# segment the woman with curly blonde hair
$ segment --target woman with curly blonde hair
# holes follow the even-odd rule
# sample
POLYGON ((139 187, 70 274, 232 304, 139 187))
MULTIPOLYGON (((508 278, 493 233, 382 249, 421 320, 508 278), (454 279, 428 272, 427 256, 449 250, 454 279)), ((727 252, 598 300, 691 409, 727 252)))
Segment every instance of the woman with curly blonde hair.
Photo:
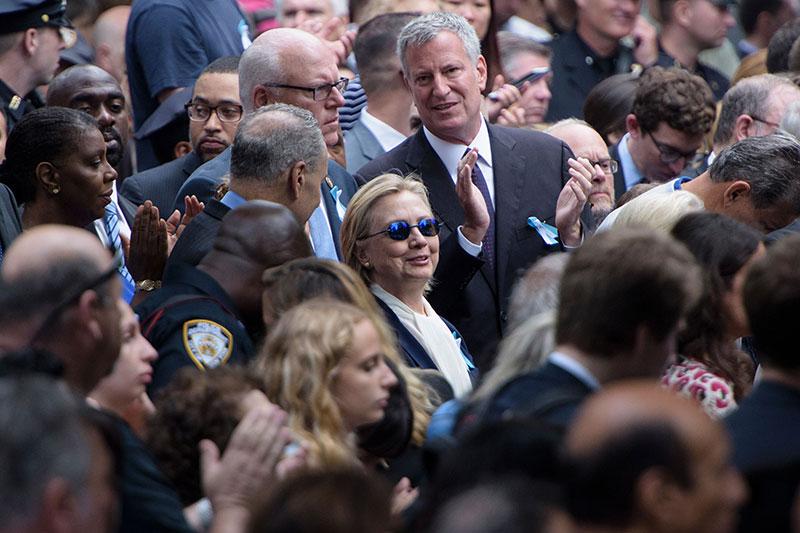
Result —
POLYGON ((388 404, 391 389, 397 385, 397 378, 386 363, 386 357, 396 358, 394 345, 381 328, 369 314, 351 305, 331 300, 316 299, 300 304, 289 311, 275 324, 254 366, 265 379, 267 397, 289 414, 289 427, 306 446, 310 465, 321 467, 358 464, 355 440, 356 428, 380 421, 388 404))

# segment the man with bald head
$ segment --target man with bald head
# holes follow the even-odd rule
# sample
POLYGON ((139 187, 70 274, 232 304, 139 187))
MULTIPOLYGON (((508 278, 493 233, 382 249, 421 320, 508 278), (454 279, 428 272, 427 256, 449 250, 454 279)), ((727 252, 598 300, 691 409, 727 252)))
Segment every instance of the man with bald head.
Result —
POLYGON ((618 167, 618 162, 610 157, 608 148, 600 135, 585 121, 577 119, 565 119, 550 126, 545 132, 563 141, 572 151, 579 160, 584 159, 583 164, 588 163, 591 168, 591 181, 592 185, 587 200, 591 206, 592 217, 596 228, 614 207, 614 174, 618 167))
POLYGON ((90 232, 66 226, 42 225, 24 232, 7 251, 0 272, 0 354, 26 348, 45 350, 56 356, 64 367, 64 380, 79 394, 86 395, 111 371, 120 351, 120 283, 115 264, 110 254, 90 232))
MULTIPOLYGON (((342 92, 347 85, 347 79, 339 77, 336 56, 322 40, 304 31, 287 28, 278 28, 261 34, 242 55, 239 66, 239 83, 240 99, 246 115, 265 105, 277 103, 289 104, 309 111, 317 121, 328 149, 338 143, 338 109, 343 103, 342 92)), ((321 201, 308 222, 315 256, 333 259, 338 259, 338 231, 346 204, 357 188, 355 180, 345 169, 331 160, 327 164, 327 177, 321 185, 321 201)), ((231 170, 231 147, 212 160, 197 169, 179 191, 173 207, 183 212, 185 195, 194 196, 207 203, 213 196, 224 175, 231 170)))
POLYGON ((580 532, 614 531, 619 532, 722 533, 735 531, 738 507, 746 500, 747 491, 740 475, 730 464, 731 446, 728 437, 720 423, 707 416, 696 403, 665 390, 654 383, 630 382, 609 387, 590 398, 580 410, 568 433, 565 446, 566 505, 580 532))
POLYGON ((211 250, 196 267, 179 262, 169 265, 166 270, 162 289, 148 298, 135 309, 141 320, 143 334, 159 352, 159 359, 154 365, 154 375, 149 390, 150 394, 166 385, 179 369, 186 366, 194 366, 203 371, 229 363, 244 364, 254 355, 254 345, 263 335, 261 292, 261 276, 264 270, 297 258, 310 256, 311 252, 304 230, 294 214, 285 206, 261 200, 253 200, 241 204, 222 221, 211 250))

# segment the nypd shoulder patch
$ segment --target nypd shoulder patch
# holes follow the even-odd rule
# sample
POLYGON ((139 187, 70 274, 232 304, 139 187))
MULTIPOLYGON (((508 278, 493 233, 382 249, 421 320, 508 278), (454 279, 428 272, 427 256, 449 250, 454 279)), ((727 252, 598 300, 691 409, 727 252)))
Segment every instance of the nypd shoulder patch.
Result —
POLYGON ((182 328, 184 348, 189 356, 200 370, 218 367, 225 364, 232 352, 233 346, 233 337, 229 330, 214 321, 199 319, 185 321, 182 328))

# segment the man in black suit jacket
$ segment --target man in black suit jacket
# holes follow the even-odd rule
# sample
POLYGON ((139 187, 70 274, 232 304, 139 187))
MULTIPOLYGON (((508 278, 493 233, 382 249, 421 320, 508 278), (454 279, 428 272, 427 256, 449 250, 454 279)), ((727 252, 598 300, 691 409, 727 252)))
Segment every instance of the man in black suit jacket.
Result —
POLYGON ((231 174, 228 192, 219 200, 211 200, 202 213, 187 226, 176 244, 168 261, 197 265, 210 249, 222 220, 229 212, 248 200, 258 199, 270 201, 284 205, 290 209, 301 224, 305 224, 319 204, 321 187, 327 168, 327 150, 317 122, 309 111, 284 104, 273 104, 260 108, 243 119, 236 134, 231 152, 231 174))
POLYGON ((174 199, 182 185, 199 166, 219 155, 231 144, 243 112, 239 97, 238 73, 239 57, 224 57, 216 60, 203 70, 192 90, 192 98, 186 111, 189 117, 189 137, 193 151, 177 159, 127 178, 122 185, 120 193, 138 205, 149 199, 158 208, 162 217, 166 218, 171 214, 174 199))
POLYGON ((22 229, 20 214, 13 195, 7 186, 0 184, 0 263, 4 253, 8 248, 13 240, 21 233, 22 229))
MULTIPOLYGON (((577 216, 556 221, 556 203, 570 175, 568 160, 572 155, 564 143, 542 133, 487 125, 480 112, 481 92, 486 83, 486 65, 473 30, 461 16, 439 13, 419 17, 405 27, 399 38, 405 82, 411 92, 424 127, 397 147, 363 167, 356 175, 356 180, 365 181, 394 169, 418 174, 428 189, 434 213, 442 221, 440 259, 435 276, 438 282, 429 298, 432 305, 463 333, 480 369, 487 370, 493 360, 495 348, 507 322, 507 301, 517 275, 538 258, 559 245, 544 226, 535 229, 528 217, 537 217, 539 222, 560 226, 563 245, 580 245, 581 225, 577 216), (477 158, 471 178, 487 203, 492 220, 486 239, 471 237, 456 191, 456 176, 463 164, 462 157, 468 148, 472 150, 468 158, 477 158), (460 283, 462 290, 450 291, 447 281, 468 264, 478 273, 460 283)), ((579 186, 584 198, 591 185, 585 177, 579 186)), ((574 192, 567 186, 564 201, 574 192)), ((583 203, 574 211, 580 214, 583 203)))

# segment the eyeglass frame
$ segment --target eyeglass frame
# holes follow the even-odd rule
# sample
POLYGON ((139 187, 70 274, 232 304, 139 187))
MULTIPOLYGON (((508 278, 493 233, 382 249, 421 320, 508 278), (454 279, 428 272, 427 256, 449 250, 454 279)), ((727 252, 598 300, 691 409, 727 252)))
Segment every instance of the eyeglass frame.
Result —
POLYGON ((417 228, 424 237, 433 237, 439 235, 441 226, 444 224, 439 220, 434 217, 425 217, 413 225, 403 220, 400 220, 391 222, 387 228, 378 232, 362 237, 358 238, 357 241, 362 241, 386 233, 390 239, 400 242, 407 240, 411 235, 412 229, 417 228), (407 225, 407 235, 401 239, 396 239, 391 236, 392 226, 401 223, 407 225), (420 228, 420 223, 428 223, 433 220, 432 228, 435 228, 433 235, 425 235, 420 228))
POLYGON ((658 150, 661 162, 665 164, 671 164, 683 158, 686 164, 692 163, 703 155, 695 150, 688 154, 678 150, 673 147, 660 142, 653 136, 652 132, 648 131, 645 134, 649 135, 652 141, 658 150), (665 151, 671 152, 677 155, 673 158, 665 158, 665 151))
POLYGON ((305 87, 285 84, 267 83, 260 84, 265 87, 291 89, 305 91, 310 91, 312 94, 312 99, 315 101, 324 101, 331 97, 330 96, 334 87, 341 93, 345 91, 350 81, 347 77, 341 77, 334 83, 329 83, 320 85, 316 87, 305 87), (323 98, 318 98, 318 91, 325 90, 326 88, 328 92, 323 98))
POLYGON ((780 124, 774 122, 768 121, 757 116, 752 114, 748 114, 749 117, 755 122, 760 122, 773 127, 776 128, 780 128, 780 124))
POLYGON ((85 292, 96 288, 110 280, 119 272, 119 268, 123 263, 123 253, 121 248, 115 248, 110 244, 107 249, 113 254, 111 266, 84 284, 78 285, 77 289, 71 291, 54 306, 28 341, 28 346, 33 346, 40 338, 81 295, 85 292))
POLYGON ((244 114, 244 109, 242 105, 233 103, 229 103, 219 104, 215 106, 189 101, 184 106, 184 108, 190 121, 201 122, 205 122, 210 119, 212 111, 216 115, 219 121, 225 123, 235 123, 241 121, 244 114), (234 120, 227 120, 222 117, 219 112, 219 108, 224 106, 229 106, 238 108, 239 112, 239 117, 234 120), (203 105, 209 109, 209 115, 205 119, 199 118, 193 118, 189 109, 198 105, 203 105))
POLYGON ((619 169, 619 162, 613 158, 609 158, 601 161, 593 161, 589 160, 589 162, 592 166, 593 169, 596 165, 601 167, 605 172, 606 170, 602 168, 604 163, 609 163, 609 170, 612 174, 617 172, 619 169))

